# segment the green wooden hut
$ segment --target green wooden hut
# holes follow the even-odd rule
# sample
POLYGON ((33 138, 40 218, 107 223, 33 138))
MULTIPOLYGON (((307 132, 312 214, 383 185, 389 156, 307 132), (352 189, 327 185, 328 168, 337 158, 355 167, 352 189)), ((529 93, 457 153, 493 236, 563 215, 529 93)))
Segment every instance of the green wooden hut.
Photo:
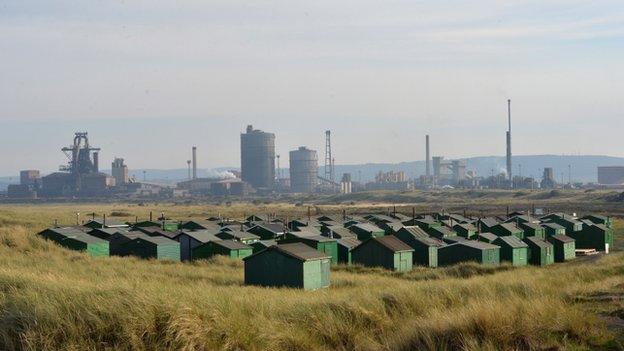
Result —
POLYGON ((554 258, 555 262, 564 262, 568 260, 574 259, 576 257, 575 250, 575 240, 568 236, 564 235, 555 235, 547 237, 547 239, 553 246, 554 254, 554 258))
POLYGON ((545 239, 545 229, 539 224, 534 223, 530 222, 519 222, 518 227, 524 231, 524 233, 525 237, 532 236, 537 237, 543 239, 545 239))
POLYGON ((127 228, 130 226, 126 223, 125 223, 118 221, 107 219, 101 220, 97 219, 93 219, 86 222, 83 226, 91 229, 106 228, 127 228))
POLYGON ((61 246, 77 251, 82 251, 87 253, 93 257, 108 257, 110 254, 109 247, 109 243, 105 240, 98 238, 94 237, 84 233, 80 233, 72 236, 69 236, 59 242, 61 246))
POLYGON ((132 228, 138 228, 153 227, 157 227, 161 228, 161 222, 147 220, 145 221, 139 221, 131 225, 132 228))
POLYGON ((545 238, 556 235, 565 235, 566 231, 565 227, 553 222, 549 222, 547 223, 543 223, 542 226, 544 228, 545 234, 545 238))
POLYGON ((143 235, 135 238, 127 242, 120 245, 120 250, 123 256, 134 256, 146 259, 154 259, 163 260, 180 261, 181 257, 180 252, 180 243, 176 241, 163 237, 159 236, 152 237, 143 235))
POLYGON ((614 243, 613 240, 614 233, 612 229, 603 224, 594 224, 584 229, 580 232, 576 232, 570 235, 570 237, 576 240, 575 245, 577 249, 594 249, 598 251, 610 252, 613 248, 614 243))
POLYGON ((86 233, 84 232, 90 229, 83 227, 64 227, 62 228, 49 228, 42 231, 38 233, 38 236, 58 243, 68 237, 86 233))
POLYGON ((268 240, 275 239, 284 235, 285 231, 285 226, 280 223, 260 223, 262 224, 257 224, 247 230, 250 233, 258 236, 262 240, 268 240))
POLYGON ((128 232, 126 229, 122 228, 97 228, 87 232, 90 235, 101 239, 106 240, 112 235, 119 232, 124 233, 124 232, 128 232))
POLYGON ((477 226, 480 232, 491 232, 491 228, 499 224, 500 222, 501 221, 496 218, 492 217, 487 217, 483 218, 480 218, 477 222, 477 226))
POLYGON ((344 227, 340 226, 327 226, 322 228, 322 235, 331 238, 337 239, 350 237, 351 238, 357 238, 356 234, 355 234, 348 229, 344 227))
POLYGON ((235 240, 243 243, 249 245, 257 241, 260 241, 260 237, 252 233, 243 231, 235 230, 231 230, 227 231, 222 231, 214 235, 223 240, 235 240))
POLYGON ((187 230, 182 230, 174 239, 180 243, 180 257, 182 261, 189 261, 193 259, 193 249, 210 241, 218 241, 223 240, 216 236, 214 230, 199 230, 195 231, 187 230))
POLYGON ((477 228, 473 225, 469 223, 460 223, 455 225, 454 224, 453 229, 457 234, 457 235, 468 239, 472 239, 476 237, 477 235, 477 228))
POLYGON ((581 231, 583 228, 583 223, 573 218, 569 217, 559 218, 560 217, 555 217, 549 222, 555 223, 565 228, 565 235, 569 235, 575 232, 581 231))
POLYGON ((253 248, 250 246, 238 241, 230 240, 220 240, 218 241, 210 241, 196 247, 192 251, 192 256, 194 260, 199 259, 206 259, 218 255, 227 256, 234 259, 242 259, 253 254, 253 248))
POLYGON ((524 233, 522 229, 518 228, 515 224, 511 223, 500 223, 490 228, 490 232, 500 237, 505 236, 515 236, 521 240, 524 238, 524 233))
POLYGON ((282 287, 301 288, 305 290, 314 290, 330 286, 330 257, 302 243, 293 243, 291 244, 275 245, 244 258, 245 284, 272 287, 282 287))
POLYGON ((191 221, 180 222, 180 229, 188 231, 190 230, 195 231, 204 230, 219 231, 221 227, 217 222, 208 220, 189 220, 191 221))
POLYGON ((329 238, 319 235, 306 235, 304 236, 290 236, 279 242, 286 244, 291 243, 295 243, 299 242, 307 245, 325 254, 330 257, 332 264, 338 264, 338 247, 336 239, 329 238))
POLYGON ((253 248, 253 252, 254 254, 261 251, 266 249, 272 246, 277 245, 277 241, 275 240, 262 240, 253 243, 249 245, 253 248))
POLYGON ((440 240, 451 237, 456 237, 457 233, 446 227, 441 226, 439 227, 432 227, 426 230, 427 234, 430 236, 440 240))
POLYGON ((527 244, 515 236, 504 236, 496 239, 493 244, 500 247, 500 255, 501 261, 511 262, 513 266, 524 266, 528 264, 528 252, 529 248, 527 244))
POLYGON ((596 224, 601 224, 607 227, 608 228, 612 228, 613 222, 612 218, 610 217, 599 215, 595 215, 591 214, 585 216, 580 219, 584 219, 589 220, 592 222, 596 224))
POLYGON ((554 248, 552 244, 540 238, 534 236, 524 237, 523 241, 529 246, 528 253, 528 262, 533 265, 541 266, 545 266, 554 263, 554 248))
POLYGON ((363 241, 373 237, 381 237, 385 235, 385 231, 377 226, 369 223, 360 223, 362 224, 357 224, 347 228, 357 236, 358 240, 363 241))
POLYGON ((338 262, 343 264, 352 265, 352 250, 356 247, 362 243, 355 237, 345 237, 337 239, 338 258, 338 262))
POLYGON ((467 240, 438 248, 438 262, 440 266, 444 266, 464 262, 469 262, 471 261, 480 263, 484 265, 500 265, 500 247, 489 243, 467 240))
POLYGON ((479 233, 477 236, 477 240, 481 242, 490 243, 490 244, 494 242, 498 237, 497 235, 490 233, 479 233))
POLYGON ((363 242, 352 250, 352 259, 353 263, 361 264, 370 267, 380 267, 401 272, 406 272, 412 270, 413 260, 413 254, 414 250, 409 246, 394 236, 384 236, 382 237, 372 237, 363 242))
POLYGON ((417 226, 424 230, 429 230, 429 229, 442 226, 442 224, 431 217, 427 217, 425 218, 417 218, 412 220, 404 221, 403 224, 409 226, 417 226))
POLYGON ((430 267, 438 267, 438 249, 446 245, 443 241, 430 237, 421 229, 418 227, 410 227, 408 228, 404 228, 395 235, 398 238, 409 246, 414 249, 413 258, 413 265, 420 265, 430 267))

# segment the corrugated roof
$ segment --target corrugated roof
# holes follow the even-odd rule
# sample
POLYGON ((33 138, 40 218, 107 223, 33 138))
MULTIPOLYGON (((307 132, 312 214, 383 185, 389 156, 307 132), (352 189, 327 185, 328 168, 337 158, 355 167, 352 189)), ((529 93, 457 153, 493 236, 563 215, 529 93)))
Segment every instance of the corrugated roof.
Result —
POLYGON ((556 223, 550 222, 545 222, 547 223, 542 223, 543 228, 544 227, 547 227, 552 229, 561 230, 565 230, 565 227, 562 226, 556 223))
POLYGON ((342 238, 337 240, 338 245, 341 245, 348 248, 353 248, 361 244, 361 240, 360 242, 356 237, 344 237, 342 238))
POLYGON ((451 245, 461 245, 475 248, 480 249, 493 249, 500 248, 497 246, 489 243, 477 241, 468 240, 459 242, 451 245))
POLYGON ((219 241, 214 241, 212 245, 216 245, 224 247, 231 250, 247 249, 251 249, 252 247, 237 241, 231 240, 221 240, 219 241))
POLYGON ((553 245, 544 240, 537 237, 526 237, 522 240, 526 243, 530 242, 531 243, 535 245, 543 248, 550 247, 553 245))
POLYGON ((368 232, 384 232, 384 230, 373 224, 369 223, 358 223, 349 228, 351 228, 355 227, 361 230, 368 232))
POLYGON ((107 243, 107 241, 87 234, 83 232, 79 232, 69 235, 67 235, 65 239, 61 240, 62 241, 70 239, 76 240, 82 242, 89 244, 102 244, 107 243))
POLYGON ((159 236, 142 236, 135 239, 138 240, 142 240, 147 241, 153 243, 157 245, 168 245, 179 244, 178 242, 165 237, 159 236))
POLYGON ((211 241, 220 241, 221 239, 215 235, 218 233, 216 233, 212 230, 199 230, 197 231, 183 231, 177 236, 184 234, 202 243, 205 243, 211 241))
POLYGON ((575 239, 572 238, 562 234, 560 234, 556 235, 550 236, 551 239, 566 243, 573 242, 575 242, 575 239))
POLYGON ((408 251, 414 251, 410 246, 403 242, 395 236, 385 236, 381 237, 373 237, 368 240, 373 240, 377 242, 390 250, 395 252, 408 251))
POLYGON ((217 237, 222 238, 235 238, 241 240, 256 239, 260 240, 260 237, 252 233, 236 230, 234 231, 223 231, 216 234, 217 237))
POLYGON ((438 247, 442 247, 447 245, 446 243, 438 239, 431 237, 414 237, 414 240, 418 241, 425 245, 430 246, 438 247))
POLYGON ((429 238, 429 236, 424 230, 419 227, 415 226, 407 226, 400 229, 400 232, 406 232, 412 236, 416 238, 420 237, 421 238, 429 238))
POLYGON ((521 240, 515 236, 504 236, 497 238, 494 243, 496 244, 499 240, 502 241, 511 247, 516 248, 528 247, 528 245, 521 240))
POLYGON ((301 243, 292 243, 290 244, 283 244, 270 247, 267 249, 269 250, 273 249, 288 255, 295 258, 305 261, 311 260, 326 259, 331 257, 314 249, 305 244, 301 243))
POLYGON ((518 228, 515 224, 509 223, 501 223, 496 226, 497 227, 501 227, 507 231, 511 233, 520 232, 522 232, 522 229, 518 228))
POLYGON ((484 233, 482 233, 478 234, 478 237, 482 237, 489 240, 494 240, 498 238, 498 236, 492 233, 486 232, 484 233))

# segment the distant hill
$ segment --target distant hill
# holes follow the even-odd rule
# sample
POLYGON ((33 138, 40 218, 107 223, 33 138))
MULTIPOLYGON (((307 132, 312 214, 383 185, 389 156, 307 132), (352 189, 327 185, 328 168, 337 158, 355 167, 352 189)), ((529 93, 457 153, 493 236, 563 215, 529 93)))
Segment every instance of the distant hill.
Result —
MULTIPOLYGON (((513 171, 517 175, 521 164, 523 175, 541 178, 544 167, 553 167, 558 181, 563 174, 566 181, 568 176, 568 164, 572 169, 572 181, 589 182, 597 182, 597 166, 624 165, 624 158, 605 156, 569 156, 547 155, 529 155, 525 156, 513 156, 513 162, 514 166, 513 171)), ((371 181, 379 171, 405 171, 409 178, 417 177, 425 173, 425 161, 414 161, 414 162, 390 163, 373 163, 354 165, 336 165, 336 177, 339 181, 343 173, 351 173, 353 180, 358 181, 358 172, 361 172, 361 181, 371 181)), ((493 172, 500 172, 505 170, 505 157, 497 156, 483 156, 479 157, 466 158, 467 169, 476 171, 479 176, 489 176, 493 172)), ((173 184, 188 178, 188 169, 145 169, 145 176, 148 181, 166 184, 173 184)), ((198 177, 230 177, 228 170, 237 170, 237 167, 221 167, 210 170, 204 169, 198 169, 198 177)), ((0 191, 5 190, 9 183, 19 183, 19 176, 0 177, 0 191)), ((143 169, 130 169, 129 174, 141 182, 143 178, 143 169)), ((319 175, 325 174, 323 166, 319 165, 319 175)), ((288 169, 282 169, 282 174, 288 178, 288 169)), ((110 174, 110 170, 103 171, 110 174)))

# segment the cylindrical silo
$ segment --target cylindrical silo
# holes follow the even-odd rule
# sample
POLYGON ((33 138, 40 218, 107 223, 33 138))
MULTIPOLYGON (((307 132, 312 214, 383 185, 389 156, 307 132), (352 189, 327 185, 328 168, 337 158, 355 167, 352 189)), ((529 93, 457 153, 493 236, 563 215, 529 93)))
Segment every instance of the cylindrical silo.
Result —
POLYGON ((308 149, 305 147, 300 147, 299 149, 290 152, 290 176, 291 188, 293 192, 304 193, 311 193, 316 189, 318 172, 318 156, 316 151, 308 149))
POLYGON ((241 134, 241 179, 255 188, 273 188, 275 183, 275 135, 272 133, 266 133, 257 129, 255 131, 251 125, 247 127, 246 133, 241 134))

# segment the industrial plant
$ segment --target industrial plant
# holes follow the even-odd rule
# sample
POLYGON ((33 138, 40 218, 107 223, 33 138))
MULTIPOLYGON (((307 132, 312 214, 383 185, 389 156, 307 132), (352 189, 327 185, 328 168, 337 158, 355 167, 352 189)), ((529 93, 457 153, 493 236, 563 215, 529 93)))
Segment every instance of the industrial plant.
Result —
MULTIPOLYGON (((7 191, 7 198, 26 200, 64 198, 185 198, 219 196, 224 197, 270 196, 288 193, 301 194, 349 194, 354 192, 383 190, 406 191, 417 189, 452 189, 456 188, 487 189, 550 189, 583 186, 572 181, 571 166, 568 166, 568 180, 562 175, 558 181, 554 168, 547 165, 540 170, 541 179, 522 176, 522 165, 518 164, 518 174, 513 174, 511 100, 507 100, 505 167, 491 170, 488 174, 478 174, 477 170, 469 168, 465 159, 448 159, 431 148, 437 139, 425 134, 425 165, 423 174, 394 169, 380 169, 370 178, 363 180, 359 170, 356 178, 353 173, 343 172, 337 182, 335 158, 332 148, 332 133, 329 129, 324 132, 324 146, 323 165, 319 164, 319 151, 307 146, 297 146, 287 153, 289 165, 285 172, 280 166, 280 155, 276 153, 276 134, 256 129, 250 124, 240 136, 240 169, 230 169, 205 177, 198 176, 198 146, 192 146, 190 158, 184 158, 188 169, 188 179, 180 179, 174 184, 165 184, 148 181, 144 170, 142 182, 132 176, 123 158, 115 157, 111 163, 110 174, 100 170, 101 148, 91 146, 88 132, 75 132, 72 145, 60 149, 68 158, 67 164, 60 166, 58 171, 43 176, 37 169, 21 170, 19 184, 9 184, 7 191)), ((624 185, 624 166, 602 166, 597 169, 598 186, 608 187, 624 185)))

